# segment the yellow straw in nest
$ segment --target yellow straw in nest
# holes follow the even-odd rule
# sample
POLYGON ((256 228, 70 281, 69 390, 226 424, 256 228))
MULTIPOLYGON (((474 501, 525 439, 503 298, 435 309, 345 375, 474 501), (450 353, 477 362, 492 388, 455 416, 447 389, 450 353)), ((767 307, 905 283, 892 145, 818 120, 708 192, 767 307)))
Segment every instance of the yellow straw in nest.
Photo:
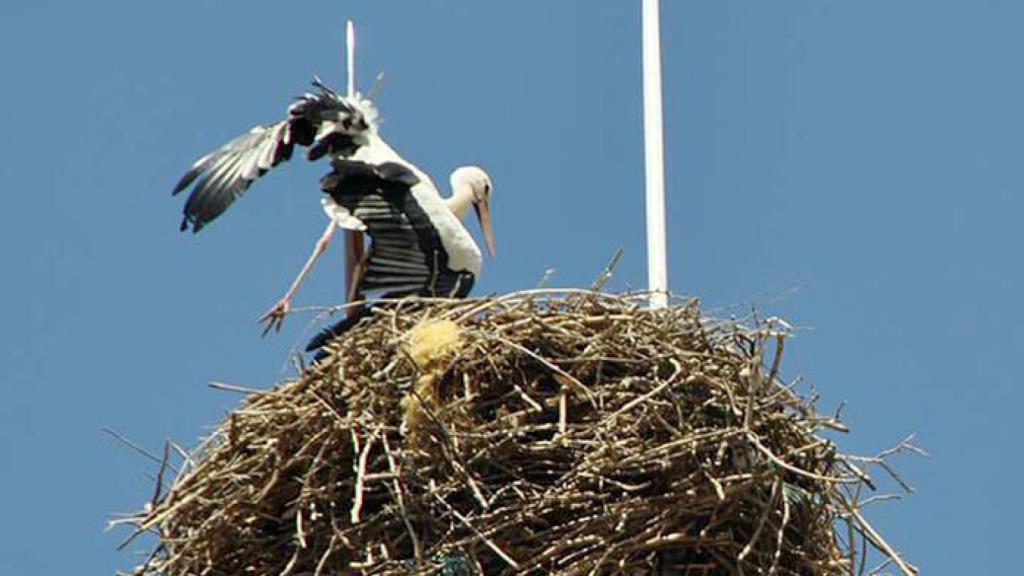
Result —
POLYGON ((436 414, 442 404, 436 385, 439 379, 460 350, 462 342, 462 329, 455 323, 449 320, 427 320, 416 325, 408 334, 406 346, 407 352, 420 373, 413 392, 405 396, 401 401, 403 416, 402 428, 410 441, 414 443, 417 430, 426 417, 428 409, 436 414))
POLYGON ((409 332, 407 343, 407 350, 414 363, 421 372, 443 371, 458 352, 461 345, 462 335, 462 330, 457 324, 449 320, 429 320, 419 324, 409 332))

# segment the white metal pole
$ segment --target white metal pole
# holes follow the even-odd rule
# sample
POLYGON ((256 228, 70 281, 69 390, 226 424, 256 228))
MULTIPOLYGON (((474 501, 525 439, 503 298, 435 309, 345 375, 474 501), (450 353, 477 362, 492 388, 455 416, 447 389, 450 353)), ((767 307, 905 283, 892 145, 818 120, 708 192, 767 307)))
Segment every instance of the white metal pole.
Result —
POLYGON ((659 0, 642 0, 643 89, 644 115, 647 250, 648 254, 648 285, 651 292, 650 302, 651 308, 663 308, 667 306, 668 294, 665 213, 663 127, 659 0))

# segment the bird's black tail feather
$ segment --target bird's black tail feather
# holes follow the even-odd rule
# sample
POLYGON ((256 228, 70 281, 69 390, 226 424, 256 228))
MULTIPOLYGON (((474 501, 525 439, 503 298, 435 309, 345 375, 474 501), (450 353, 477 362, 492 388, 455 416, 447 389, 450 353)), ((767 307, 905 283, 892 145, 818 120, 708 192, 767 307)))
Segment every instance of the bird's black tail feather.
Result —
POLYGON ((366 307, 361 307, 351 311, 341 320, 323 330, 310 340, 306 348, 306 352, 317 352, 313 361, 318 361, 327 354, 322 350, 329 342, 350 330, 362 320, 370 315, 370 309, 366 307))

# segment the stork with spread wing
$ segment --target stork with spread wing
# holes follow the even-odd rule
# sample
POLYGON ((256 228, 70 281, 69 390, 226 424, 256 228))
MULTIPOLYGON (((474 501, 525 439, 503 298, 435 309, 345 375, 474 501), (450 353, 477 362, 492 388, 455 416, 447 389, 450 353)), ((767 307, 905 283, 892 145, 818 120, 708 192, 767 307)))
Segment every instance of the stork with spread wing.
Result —
MULTIPOLYGON (((191 188, 180 229, 197 232, 219 216, 265 172, 290 158, 296 145, 308 148, 308 160, 330 157, 333 170, 322 179, 322 205, 330 220, 312 254, 284 296, 261 319, 267 330, 280 326, 296 290, 330 241, 337 227, 366 233, 371 239, 370 248, 351 273, 355 280, 350 298, 360 299, 372 293, 394 298, 411 295, 453 297, 466 297, 481 269, 481 251, 460 220, 471 206, 476 210, 489 252, 495 254, 489 214, 491 180, 483 170, 474 166, 458 167, 451 176, 452 196, 443 200, 430 177, 400 156, 378 135, 377 112, 370 101, 360 96, 344 97, 314 78, 318 93, 306 93, 290 106, 285 121, 257 127, 196 161, 174 189, 175 194, 191 188)), ((315 340, 311 347, 320 346, 330 329, 315 340)))

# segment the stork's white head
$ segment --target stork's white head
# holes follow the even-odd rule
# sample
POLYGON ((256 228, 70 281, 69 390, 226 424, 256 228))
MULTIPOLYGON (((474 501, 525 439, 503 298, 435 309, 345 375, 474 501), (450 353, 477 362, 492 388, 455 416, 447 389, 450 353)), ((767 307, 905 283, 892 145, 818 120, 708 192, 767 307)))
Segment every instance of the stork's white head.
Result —
POLYGON ((460 219, 471 204, 475 210, 479 220, 481 229, 484 235, 488 251, 491 257, 495 257, 495 243, 490 223, 489 208, 489 201, 492 190, 491 180, 485 171, 476 166, 462 166, 453 172, 450 179, 453 193, 448 202, 449 207, 460 219))

